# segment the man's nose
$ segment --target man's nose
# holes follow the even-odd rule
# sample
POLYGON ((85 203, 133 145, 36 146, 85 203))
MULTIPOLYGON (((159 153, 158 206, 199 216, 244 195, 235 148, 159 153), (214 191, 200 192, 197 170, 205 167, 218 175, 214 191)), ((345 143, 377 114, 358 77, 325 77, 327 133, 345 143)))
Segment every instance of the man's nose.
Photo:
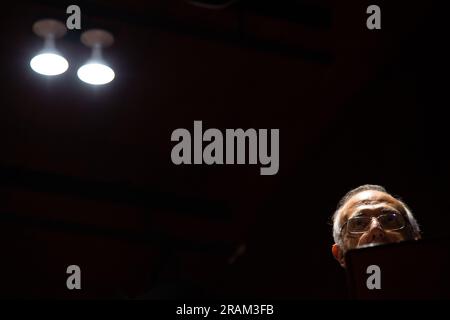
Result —
POLYGON ((383 240, 385 236, 385 234, 384 230, 381 225, 377 219, 372 219, 368 233, 368 237, 370 242, 374 242, 383 240))

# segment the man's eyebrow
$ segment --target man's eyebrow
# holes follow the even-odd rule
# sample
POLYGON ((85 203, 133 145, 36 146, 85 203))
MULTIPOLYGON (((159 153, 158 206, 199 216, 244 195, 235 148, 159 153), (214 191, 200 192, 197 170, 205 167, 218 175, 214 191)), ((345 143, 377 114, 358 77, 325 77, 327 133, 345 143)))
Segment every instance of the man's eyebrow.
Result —
MULTIPOLYGON (((362 209, 358 209, 350 216, 355 217, 360 216, 364 216, 373 212, 373 210, 372 209, 364 208, 362 209)), ((389 205, 388 206, 380 208, 381 210, 381 212, 386 212, 390 213, 394 212, 397 213, 401 213, 400 211, 393 207, 389 205)))
POLYGON ((350 216, 352 217, 356 217, 367 216, 373 211, 369 209, 362 209, 361 210, 357 210, 350 216))
POLYGON ((389 207, 382 208, 382 212, 392 212, 399 213, 401 212, 397 209, 393 207, 389 206, 389 207))

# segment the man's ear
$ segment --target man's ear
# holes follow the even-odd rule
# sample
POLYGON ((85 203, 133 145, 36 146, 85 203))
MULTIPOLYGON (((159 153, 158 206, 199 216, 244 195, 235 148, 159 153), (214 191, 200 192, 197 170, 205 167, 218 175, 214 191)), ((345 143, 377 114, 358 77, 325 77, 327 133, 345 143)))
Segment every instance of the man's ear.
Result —
POLYGON ((345 262, 344 255, 343 251, 338 244, 333 244, 332 249, 332 253, 335 258, 341 265, 341 266, 345 268, 345 262))

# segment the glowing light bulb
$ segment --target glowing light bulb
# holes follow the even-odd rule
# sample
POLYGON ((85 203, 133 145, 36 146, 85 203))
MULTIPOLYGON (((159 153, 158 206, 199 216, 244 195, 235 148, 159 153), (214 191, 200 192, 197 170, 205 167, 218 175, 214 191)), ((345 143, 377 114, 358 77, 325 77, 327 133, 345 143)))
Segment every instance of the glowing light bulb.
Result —
POLYGON ((78 69, 77 74, 79 79, 89 84, 96 85, 102 85, 110 82, 114 79, 115 75, 114 71, 108 66, 104 64, 100 63, 93 62, 89 62, 84 65, 78 69))
POLYGON ((30 65, 33 70, 38 73, 44 75, 51 76, 58 75, 64 73, 68 69, 69 65, 67 61, 63 56, 53 53, 42 53, 37 55, 30 61, 30 65))

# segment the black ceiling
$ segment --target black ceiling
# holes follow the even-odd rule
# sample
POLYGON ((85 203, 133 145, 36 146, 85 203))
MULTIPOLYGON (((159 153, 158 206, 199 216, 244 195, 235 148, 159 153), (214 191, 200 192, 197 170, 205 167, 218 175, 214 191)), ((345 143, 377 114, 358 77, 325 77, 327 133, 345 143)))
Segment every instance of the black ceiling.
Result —
POLYGON ((449 234, 441 220, 449 222, 444 205, 435 199, 445 198, 448 174, 446 150, 447 130, 442 108, 445 89, 438 76, 446 57, 440 21, 434 13, 435 4, 382 3, 383 29, 375 32, 365 29, 365 9, 370 3, 363 1, 353 4, 334 1, 236 1, 223 10, 204 9, 184 1, 78 1, 82 11, 82 31, 69 31, 56 45, 71 63, 67 73, 50 80, 33 73, 27 63, 43 43, 30 31, 33 23, 44 16, 65 20, 68 2, 24 1, 2 12, 2 101, 0 111, 1 156, 0 160, 1 216, 4 222, 3 245, 11 257, 7 270, 15 280, 22 265, 33 265, 40 277, 23 280, 8 291, 20 296, 74 297, 57 285, 65 282, 65 271, 58 271, 74 261, 86 269, 88 288, 80 297, 98 297, 122 295, 157 297, 174 286, 214 296, 304 298, 346 298, 344 274, 328 251, 332 241, 328 220, 337 202, 348 189, 364 183, 381 183, 407 201, 431 236, 449 234), (202 120, 205 128, 280 128, 280 172, 274 176, 259 176, 259 166, 174 166, 170 160, 171 132, 178 127, 192 130, 193 120, 202 120), (96 89, 77 80, 75 68, 89 57, 89 50, 79 43, 80 32, 97 26, 113 32, 116 42, 104 54, 117 73, 114 82, 96 89), (234 252, 245 245, 246 253, 230 264, 234 252), (118 279, 115 284, 108 281, 114 273, 118 279))

